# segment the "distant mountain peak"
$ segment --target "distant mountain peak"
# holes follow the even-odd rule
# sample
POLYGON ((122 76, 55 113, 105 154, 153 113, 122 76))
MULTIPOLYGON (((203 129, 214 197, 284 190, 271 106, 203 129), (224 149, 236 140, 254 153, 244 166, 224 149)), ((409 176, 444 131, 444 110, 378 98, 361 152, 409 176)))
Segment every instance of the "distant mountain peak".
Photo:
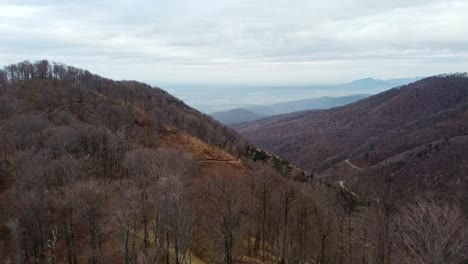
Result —
POLYGON ((348 84, 361 84, 363 83, 368 84, 385 83, 385 80, 377 79, 370 77, 366 77, 368 78, 364 78, 352 81, 348 84))
POLYGON ((383 80, 372 78, 373 77, 368 77, 366 78, 358 79, 351 82, 351 83, 365 81, 381 81, 383 80))

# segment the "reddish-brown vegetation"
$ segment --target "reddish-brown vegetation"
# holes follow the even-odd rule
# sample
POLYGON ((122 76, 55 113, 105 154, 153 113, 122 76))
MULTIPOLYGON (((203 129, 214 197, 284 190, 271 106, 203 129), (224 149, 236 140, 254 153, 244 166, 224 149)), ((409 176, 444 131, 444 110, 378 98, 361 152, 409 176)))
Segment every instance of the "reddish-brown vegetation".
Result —
POLYGON ((299 171, 288 163, 257 149, 246 148, 244 141, 234 132, 194 110, 163 91, 140 83, 112 81, 72 67, 40 61, 33 64, 26 62, 6 67, 0 74, 0 255, 5 263, 243 263, 388 263, 397 257, 407 261, 418 260, 427 249, 443 263, 467 260, 468 253, 465 220, 456 205, 449 208, 433 202, 428 198, 413 205, 399 205, 385 186, 370 199, 359 197, 344 188, 335 187, 323 181, 293 182, 280 175, 299 171), (430 249, 417 238, 428 228, 418 228, 415 233, 400 232, 399 226, 409 230, 422 222, 419 215, 426 215, 433 210, 437 217, 425 222, 430 226, 449 224, 438 233, 448 231, 455 236, 429 236, 430 249), (250 162, 244 157, 251 157, 259 162, 250 162))
POLYGON ((363 194, 377 191, 383 179, 390 177, 397 197, 403 200, 417 196, 444 197, 449 200, 456 199, 465 203, 468 194, 466 190, 468 183, 468 157, 462 154, 468 152, 468 144, 464 138, 468 135, 468 79, 466 74, 454 74, 427 78, 414 83, 387 91, 349 105, 328 110, 303 112, 280 116, 241 125, 237 129, 250 140, 275 154, 287 159, 300 166, 313 172, 314 176, 332 181, 345 181, 348 187, 363 194))

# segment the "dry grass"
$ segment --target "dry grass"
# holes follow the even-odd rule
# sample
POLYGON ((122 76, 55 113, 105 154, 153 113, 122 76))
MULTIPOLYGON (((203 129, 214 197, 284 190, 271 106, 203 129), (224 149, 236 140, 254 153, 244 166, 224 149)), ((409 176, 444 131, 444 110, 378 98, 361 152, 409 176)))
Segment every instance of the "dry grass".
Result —
POLYGON ((239 163, 240 161, 235 157, 223 150, 217 147, 208 144, 197 138, 182 132, 178 131, 174 129, 169 129, 163 134, 162 143, 162 147, 172 148, 182 150, 191 153, 196 161, 217 162, 235 162, 239 163))

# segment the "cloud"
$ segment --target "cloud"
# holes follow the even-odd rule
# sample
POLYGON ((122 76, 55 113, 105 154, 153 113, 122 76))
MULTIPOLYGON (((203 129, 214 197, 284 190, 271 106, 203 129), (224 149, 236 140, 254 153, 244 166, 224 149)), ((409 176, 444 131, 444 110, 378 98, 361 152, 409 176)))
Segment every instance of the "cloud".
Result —
POLYGON ((47 58, 86 68, 103 75, 118 79, 136 79, 154 84, 213 84, 217 83, 246 84, 293 84, 339 82, 368 76, 386 78, 427 75, 445 72, 466 71, 468 64, 468 3, 464 1, 410 1, 340 0, 320 1, 248 0, 152 1, 63 1, 41 0, 37 1, 0 1, 0 63, 5 64, 27 59, 31 60, 47 58))

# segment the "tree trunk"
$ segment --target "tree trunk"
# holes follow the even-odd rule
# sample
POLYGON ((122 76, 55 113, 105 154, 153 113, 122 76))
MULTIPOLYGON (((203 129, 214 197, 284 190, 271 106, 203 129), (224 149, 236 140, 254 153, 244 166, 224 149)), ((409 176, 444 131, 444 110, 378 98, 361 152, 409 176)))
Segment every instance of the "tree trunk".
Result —
POLYGON ((324 263, 324 258, 325 248, 325 244, 326 236, 322 236, 320 239, 321 241, 321 245, 320 254, 319 263, 322 264, 324 263))
POLYGON ((170 233, 166 232, 166 263, 169 264, 170 264, 170 245, 169 234, 170 233))

